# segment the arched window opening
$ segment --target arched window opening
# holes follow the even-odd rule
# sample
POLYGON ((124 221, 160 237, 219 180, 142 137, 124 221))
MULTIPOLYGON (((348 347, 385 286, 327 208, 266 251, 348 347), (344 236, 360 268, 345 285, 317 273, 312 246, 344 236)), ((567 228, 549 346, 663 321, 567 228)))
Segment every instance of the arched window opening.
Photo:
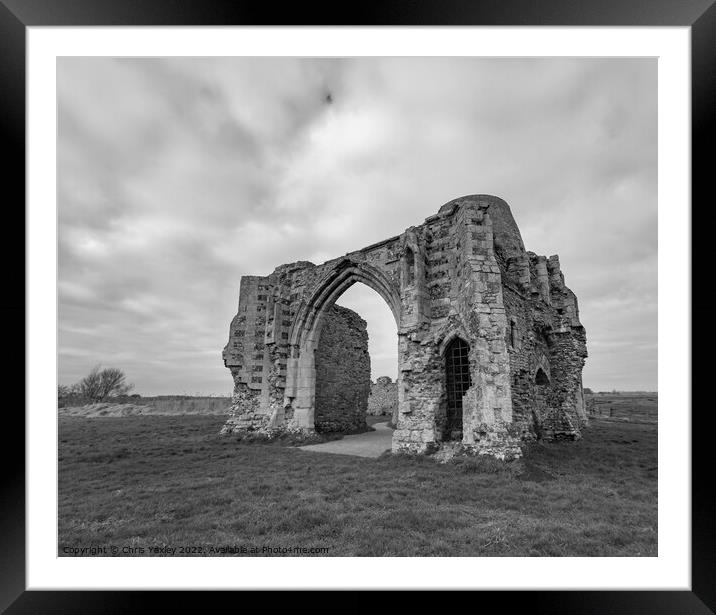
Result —
POLYGON ((463 428, 463 397, 471 385, 469 361, 469 344, 460 338, 456 338, 448 344, 445 353, 446 385, 447 402, 444 440, 461 440, 463 428))
POLYGON ((513 349, 517 349, 517 326, 515 320, 511 318, 510 325, 510 338, 509 336, 510 345, 513 349))
POLYGON ((545 373, 542 368, 538 368, 535 377, 535 383, 538 385, 549 385, 550 383, 549 379, 545 373))
POLYGON ((405 285, 412 285, 415 280, 415 258, 413 250, 408 246, 405 251, 405 285))

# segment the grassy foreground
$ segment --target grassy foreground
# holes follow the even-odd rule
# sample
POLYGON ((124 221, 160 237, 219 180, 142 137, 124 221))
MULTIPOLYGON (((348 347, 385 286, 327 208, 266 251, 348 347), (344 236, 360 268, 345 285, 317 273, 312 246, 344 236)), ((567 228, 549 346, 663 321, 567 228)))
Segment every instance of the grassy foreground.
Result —
POLYGON ((59 555, 148 555, 495 556, 657 556, 657 425, 594 420, 580 443, 534 444, 522 461, 506 464, 483 458, 443 466, 425 458, 386 457, 374 459, 312 453, 276 445, 240 443, 231 438, 216 436, 224 417, 187 415, 122 418, 59 418, 59 555))

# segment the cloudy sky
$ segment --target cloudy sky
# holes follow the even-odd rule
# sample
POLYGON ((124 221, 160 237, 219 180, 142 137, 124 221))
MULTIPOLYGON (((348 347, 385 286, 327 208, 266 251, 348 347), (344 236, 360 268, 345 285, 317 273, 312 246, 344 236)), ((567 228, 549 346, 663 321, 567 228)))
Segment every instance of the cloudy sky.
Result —
MULTIPOLYGON (((584 385, 597 390, 657 389, 657 67, 655 59, 592 59, 372 58, 352 59, 186 58, 162 59, 58 58, 59 382, 74 383, 96 363, 121 367, 140 394, 229 394, 233 382, 220 357, 237 304, 240 276, 269 274, 279 264, 299 260, 322 262, 397 234, 436 212, 443 203, 462 195, 487 192, 504 198, 511 206, 528 250, 547 255, 559 253, 567 284, 577 294, 590 352, 584 372, 584 385)), ((396 328, 387 305, 369 288, 356 284, 338 300, 368 320, 373 377, 397 374, 396 328)))

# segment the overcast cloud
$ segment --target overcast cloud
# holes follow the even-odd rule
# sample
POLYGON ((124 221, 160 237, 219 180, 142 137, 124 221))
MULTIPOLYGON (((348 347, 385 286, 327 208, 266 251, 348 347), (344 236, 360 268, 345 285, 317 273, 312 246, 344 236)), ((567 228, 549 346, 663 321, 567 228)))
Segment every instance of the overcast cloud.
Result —
MULTIPOLYGON (((279 264, 298 260, 325 261, 399 233, 430 215, 451 198, 474 193, 496 194, 509 202, 528 250, 547 255, 559 254, 567 284, 578 296, 589 352, 583 384, 597 390, 657 389, 657 68, 655 59, 475 59, 471 58, 281 59, 201 58, 154 59, 63 58, 58 60, 59 382, 74 383, 96 363, 123 368, 140 394, 229 393, 233 382, 220 357, 237 304, 240 276, 269 274, 279 264)), ((389 309, 372 289, 356 284, 339 301, 368 320, 373 377, 397 374, 396 328, 389 309)))

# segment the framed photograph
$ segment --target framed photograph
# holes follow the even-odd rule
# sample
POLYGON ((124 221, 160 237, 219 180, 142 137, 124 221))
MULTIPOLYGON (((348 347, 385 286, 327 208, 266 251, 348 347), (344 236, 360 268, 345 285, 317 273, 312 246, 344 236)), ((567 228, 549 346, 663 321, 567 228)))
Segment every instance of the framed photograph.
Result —
POLYGON ((350 23, 312 6, 282 13, 231 2, 174 3, 0 1, 3 134, 11 152, 3 174, 24 204, 26 285, 7 306, 8 322, 25 322, 25 417, 8 413, 8 433, 24 434, 25 453, 6 465, 2 599, 6 612, 86 611, 132 608, 141 590, 488 590, 487 600, 545 612, 714 612, 716 601, 707 414, 691 411, 691 203, 707 173, 703 146, 713 136, 715 10, 712 2, 544 2, 383 4, 358 8, 350 23))

